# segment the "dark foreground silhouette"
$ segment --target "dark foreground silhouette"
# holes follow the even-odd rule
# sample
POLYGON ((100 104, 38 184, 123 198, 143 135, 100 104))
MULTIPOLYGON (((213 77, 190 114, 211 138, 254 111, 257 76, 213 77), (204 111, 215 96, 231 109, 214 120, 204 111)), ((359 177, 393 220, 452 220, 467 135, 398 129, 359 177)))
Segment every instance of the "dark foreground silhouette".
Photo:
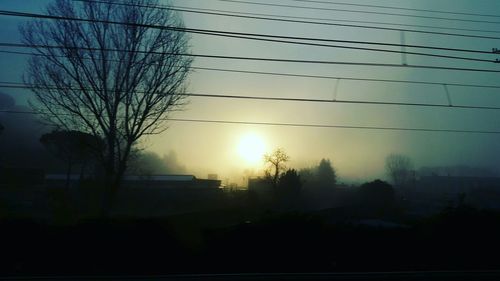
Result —
POLYGON ((500 270, 500 241, 500 213, 482 211, 463 206, 448 209, 430 218, 397 224, 367 222, 361 223, 328 223, 323 213, 288 213, 262 215, 252 221, 244 221, 248 214, 233 210, 199 213, 152 220, 90 220, 71 225, 54 225, 42 224, 27 220, 2 220, 0 247, 4 258, 0 266, 0 271, 3 276, 24 275, 150 275, 197 273, 286 272, 360 272, 470 270, 500 270), (218 227, 210 221, 226 221, 225 226, 218 227))

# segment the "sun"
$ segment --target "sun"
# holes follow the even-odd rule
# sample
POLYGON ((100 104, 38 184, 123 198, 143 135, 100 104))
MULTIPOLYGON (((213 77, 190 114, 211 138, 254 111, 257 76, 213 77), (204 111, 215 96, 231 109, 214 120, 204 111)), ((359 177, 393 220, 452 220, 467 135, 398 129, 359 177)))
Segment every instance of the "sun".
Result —
POLYGON ((237 149, 239 156, 245 161, 247 165, 255 165, 260 164, 263 160, 263 155, 265 154, 266 146, 263 138, 258 135, 253 133, 249 133, 241 137, 237 149))

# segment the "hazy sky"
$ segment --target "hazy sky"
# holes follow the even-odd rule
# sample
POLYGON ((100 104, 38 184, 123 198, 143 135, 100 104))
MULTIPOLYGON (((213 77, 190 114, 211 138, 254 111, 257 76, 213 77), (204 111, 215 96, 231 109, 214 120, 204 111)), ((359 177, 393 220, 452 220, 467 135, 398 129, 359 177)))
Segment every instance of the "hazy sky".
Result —
MULTIPOLYGON (((246 169, 261 170, 263 166, 247 163, 238 152, 239 143, 247 135, 258 135, 267 151, 281 146, 291 157, 290 167, 298 168, 318 163, 321 158, 330 158, 343 181, 358 181, 384 176, 384 159, 388 153, 403 153, 411 157, 417 166, 432 166, 461 164, 493 167, 497 172, 500 167, 500 135, 346 129, 309 128, 251 125, 239 125, 171 122, 169 130, 162 134, 148 138, 143 145, 161 155, 175 150, 180 161, 198 176, 215 173, 222 179, 240 181, 246 169)), ((303 123, 338 125, 477 130, 500 130, 500 110, 480 110, 379 105, 355 105, 343 104, 191 98, 186 111, 170 116, 181 118, 260 122, 303 123)), ((326 65, 196 59, 195 66, 330 76, 429 81, 441 83, 462 83, 500 85, 500 73, 489 73, 423 69, 333 65, 326 65)), ((333 98, 337 80, 256 75, 205 71, 197 71, 190 76, 189 91, 196 93, 325 99, 333 98)), ((192 35, 192 53, 222 55, 267 57, 292 59, 401 64, 401 55, 363 51, 307 46, 300 46, 198 35, 192 35)), ((183 13, 186 27, 255 33, 354 40, 400 43, 401 32, 256 20, 183 13)), ((374 21, 498 31, 493 33, 454 31, 450 32, 500 36, 500 24, 492 24, 396 16, 265 6, 210 0, 172 0, 172 4, 177 6, 344 20, 374 21)), ((430 103, 448 104, 444 88, 438 85, 397 84, 340 80, 336 99, 351 100, 430 103)), ((437 0, 348 1, 343 2, 474 13, 500 14, 500 1, 437 0)), ((500 40, 408 33, 404 34, 407 44, 486 50, 500 47, 500 40)), ((497 89, 449 87, 453 104, 500 106, 500 96, 497 89)), ((308 3, 288 0, 262 1, 255 2, 372 11, 477 20, 500 21, 500 17, 479 17, 308 3)), ((408 55, 407 64, 480 68, 500 70, 500 64, 480 62, 467 62, 408 55)), ((27 57, 0 54, 2 65, 0 72, 1 81, 20 81, 27 57)), ((1 0, 0 9, 33 12, 39 12, 49 0, 1 0)), ((19 38, 17 27, 22 20, 0 16, 0 35, 3 42, 17 42, 19 38)), ((16 96, 21 102, 30 97, 28 91, 4 89, 2 91, 16 96)), ((443 54, 493 59, 492 55, 484 55, 416 50, 443 54)))

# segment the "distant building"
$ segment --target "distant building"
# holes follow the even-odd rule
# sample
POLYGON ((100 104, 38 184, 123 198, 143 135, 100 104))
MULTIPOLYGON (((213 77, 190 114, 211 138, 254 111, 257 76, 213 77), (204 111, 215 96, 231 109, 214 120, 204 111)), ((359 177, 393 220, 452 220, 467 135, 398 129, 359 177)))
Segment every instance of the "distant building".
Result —
POLYGON ((134 187, 171 188, 195 188, 212 189, 216 189, 220 188, 221 184, 221 180, 207 179, 199 179, 192 175, 157 175, 153 176, 125 176, 123 180, 123 185, 127 187, 134 187))
MULTIPOLYGON (((174 189, 179 188, 188 189, 186 188, 195 189, 201 188, 204 189, 216 189, 220 187, 222 181, 211 179, 199 179, 192 175, 154 175, 148 176, 128 175, 123 178, 122 185, 125 188, 163 188, 174 189)), ((49 174, 45 176, 45 183, 48 185, 56 185, 58 186, 65 185, 68 178, 67 175, 61 174, 49 174)), ((80 175, 73 174, 69 176, 70 185, 74 186, 80 182, 80 175)))
POLYGON ((500 177, 453 176, 432 175, 419 177, 416 181, 415 185, 408 187, 400 191, 402 196, 405 200, 410 212, 417 214, 430 214, 438 212, 442 210, 448 206, 457 204, 463 196, 466 203, 479 208, 500 208, 500 177))
MULTIPOLYGON (((2 169, 0 173, 0 205, 5 214, 16 216, 21 216, 44 219, 51 219, 53 215, 53 208, 63 200, 71 203, 82 217, 93 216, 98 213, 102 202, 103 189, 93 178, 82 178, 76 174, 48 174, 44 175, 43 171, 26 169, 2 169)), ((149 217, 196 212, 221 208, 225 202, 220 180, 199 179, 192 175, 165 175, 143 176, 130 175, 124 177, 121 187, 115 195, 113 206, 113 215, 129 217, 149 217)))
POLYGON ((208 174, 208 175, 207 179, 212 180, 218 180, 218 175, 216 174, 208 174))
POLYGON ((416 192, 445 194, 452 195, 469 192, 473 189, 481 189, 500 188, 500 177, 484 177, 462 176, 443 176, 434 175, 430 176, 426 176, 422 177, 417 181, 415 189, 416 192))
MULTIPOLYGON (((135 217, 151 217, 193 212, 218 208, 222 205, 223 194, 220 188, 221 180, 199 179, 192 175, 160 175, 146 176, 128 175, 123 178, 121 187, 117 192, 114 200, 113 213, 118 216, 135 217)), ((98 189, 94 188, 92 182, 86 183, 80 189, 80 179, 78 175, 70 175, 71 187, 70 191, 76 199, 84 203, 79 203, 88 207, 88 198, 100 198, 95 194, 99 194, 98 189)), ((66 184, 66 177, 63 175, 47 175, 46 180, 46 184, 47 188, 63 188, 66 184)))
POLYGON ((263 201, 264 202, 271 200, 273 196, 273 185, 271 181, 267 179, 258 177, 260 178, 249 178, 248 181, 248 192, 249 192, 258 196, 259 200, 263 201))
POLYGON ((272 191, 273 185, 271 181, 267 179, 259 177, 257 178, 249 178, 248 181, 248 190, 253 192, 262 193, 267 193, 271 191, 272 191))
POLYGON ((155 176, 125 176, 122 183, 122 188, 118 191, 115 208, 116 214, 131 216, 158 216, 179 213, 186 213, 219 208, 223 199, 223 193, 220 188, 221 184, 221 180, 199 179, 192 175, 157 175, 155 176))

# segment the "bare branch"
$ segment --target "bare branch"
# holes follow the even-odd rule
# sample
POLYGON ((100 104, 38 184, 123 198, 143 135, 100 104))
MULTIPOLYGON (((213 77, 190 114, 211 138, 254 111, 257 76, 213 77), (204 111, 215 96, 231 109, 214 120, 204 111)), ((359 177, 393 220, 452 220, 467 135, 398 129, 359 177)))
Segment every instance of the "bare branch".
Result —
POLYGON ((31 104, 37 111, 45 113, 44 120, 67 130, 82 131, 103 139, 106 146, 103 164, 107 175, 114 177, 118 181, 124 171, 133 145, 144 135, 160 133, 167 128, 163 123, 169 112, 179 109, 184 105, 186 82, 192 59, 184 56, 178 56, 174 54, 189 52, 188 37, 185 33, 163 29, 153 29, 145 26, 155 25, 183 27, 182 19, 173 11, 164 9, 144 8, 156 5, 158 0, 127 0, 131 5, 116 5, 110 0, 95 2, 81 2, 66 0, 56 0, 47 6, 47 13, 55 16, 93 19, 105 21, 133 23, 125 25, 97 22, 86 22, 66 20, 36 20, 20 26, 24 42, 34 46, 34 55, 30 60, 24 78, 25 83, 32 85, 35 98, 31 104), (64 48, 45 48, 36 46, 62 45, 64 48))

